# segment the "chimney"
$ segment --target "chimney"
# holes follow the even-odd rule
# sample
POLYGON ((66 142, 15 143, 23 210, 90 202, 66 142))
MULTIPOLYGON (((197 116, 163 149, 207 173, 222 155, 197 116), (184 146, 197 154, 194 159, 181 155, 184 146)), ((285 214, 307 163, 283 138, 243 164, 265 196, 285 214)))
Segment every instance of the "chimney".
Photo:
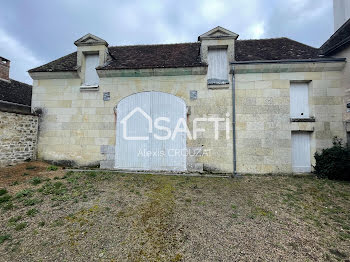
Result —
POLYGON ((10 60, 6 59, 7 58, 0 57, 0 79, 9 81, 9 76, 10 64, 10 60))

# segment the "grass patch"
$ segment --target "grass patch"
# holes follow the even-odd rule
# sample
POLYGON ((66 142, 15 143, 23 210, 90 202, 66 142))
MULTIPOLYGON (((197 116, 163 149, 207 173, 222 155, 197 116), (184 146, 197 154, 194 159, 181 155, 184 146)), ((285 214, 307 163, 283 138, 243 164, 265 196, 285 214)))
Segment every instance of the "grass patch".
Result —
POLYGON ((8 192, 5 188, 1 188, 0 191, 0 196, 7 194, 8 192))
POLYGON ((15 226, 15 230, 18 231, 20 231, 27 227, 29 225, 25 222, 21 222, 23 223, 20 223, 15 226))
POLYGON ((33 177, 30 181, 31 184, 33 185, 37 185, 43 182, 43 179, 40 177, 33 177))
POLYGON ((44 184, 38 191, 45 195, 63 195, 68 191, 66 186, 65 184, 61 182, 57 182, 53 183, 52 182, 48 182, 44 184))
POLYGON ((19 185, 19 182, 17 181, 15 181, 11 183, 10 186, 14 186, 19 185))
POLYGON ((0 204, 5 203, 9 201, 10 201, 10 200, 12 197, 10 195, 6 194, 0 197, 0 204))
POLYGON ((10 202, 6 203, 3 207, 3 210, 6 211, 14 209, 15 206, 14 206, 12 202, 10 202))
POLYGON ((25 199, 23 202, 24 206, 33 206, 37 204, 42 202, 42 200, 37 198, 31 198, 29 199, 25 199))
POLYGON ((38 213, 40 212, 36 209, 34 208, 29 210, 26 212, 27 215, 33 217, 38 213))
POLYGON ((8 234, 4 234, 6 235, 0 235, 0 244, 1 244, 7 240, 10 240, 11 238, 12 237, 8 234))
POLYGON ((53 165, 49 165, 51 166, 47 167, 47 171, 57 171, 58 169, 58 167, 53 165))
POLYGON ((29 189, 23 189, 22 191, 18 192, 15 196, 15 198, 20 199, 25 197, 29 197, 33 195, 34 191, 35 190, 29 189))
POLYGON ((17 222, 22 219, 22 216, 14 216, 16 217, 11 217, 8 222, 11 224, 13 224, 17 222))

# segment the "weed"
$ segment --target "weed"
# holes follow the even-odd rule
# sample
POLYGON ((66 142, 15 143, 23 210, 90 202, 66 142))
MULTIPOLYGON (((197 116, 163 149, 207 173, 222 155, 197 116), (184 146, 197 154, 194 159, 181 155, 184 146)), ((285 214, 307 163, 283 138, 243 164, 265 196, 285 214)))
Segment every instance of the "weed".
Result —
POLYGON ((12 202, 9 202, 3 206, 3 210, 6 211, 13 209, 15 207, 12 202))
POLYGON ((56 227, 63 226, 64 225, 64 221, 62 219, 58 219, 54 221, 51 225, 52 227, 56 227))
POLYGON ((9 185, 11 186, 14 186, 19 185, 19 182, 17 180, 13 182, 9 185))
POLYGON ((8 222, 11 224, 15 223, 22 219, 22 216, 16 216, 11 218, 10 218, 8 222))
POLYGON ((330 253, 331 253, 336 256, 341 258, 345 258, 348 256, 344 253, 343 253, 336 249, 329 249, 330 253))
POLYGON ((87 173, 86 172, 87 177, 91 178, 95 178, 96 176, 96 172, 92 171, 87 173))
POLYGON ((28 170, 32 170, 36 169, 36 166, 34 166, 30 165, 25 168, 28 170))
POLYGON ((33 217, 38 213, 40 212, 36 209, 34 208, 29 210, 28 210, 26 214, 29 216, 33 217))
POLYGON ((192 201, 192 200, 188 198, 184 200, 186 201, 184 202, 191 203, 192 201))
POLYGON ((52 179, 57 180, 61 179, 59 178, 61 177, 56 176, 52 179))
POLYGON ((23 173, 22 176, 29 176, 29 173, 23 173))
POLYGON ((43 201, 37 198, 30 198, 32 199, 28 199, 24 200, 23 204, 25 205, 23 206, 33 206, 37 204, 42 202, 43 201))
POLYGON ((0 196, 1 196, 8 193, 8 192, 5 188, 1 188, 0 191, 0 196))
POLYGON ((21 222, 23 223, 20 223, 15 226, 15 230, 18 231, 19 231, 27 227, 29 225, 25 222, 21 222))
POLYGON ((32 196, 34 191, 31 189, 25 189, 21 191, 16 194, 15 197, 15 198, 19 199, 18 198, 28 197, 32 196))
POLYGON ((67 188, 64 183, 60 182, 51 183, 53 182, 48 182, 44 184, 38 191, 45 195, 63 195, 67 192, 67 188))
POLYGON ((51 166, 47 167, 47 171, 57 171, 58 169, 58 167, 53 165, 49 165, 51 166))
POLYGON ((231 207, 232 209, 236 209, 238 207, 236 205, 232 204, 231 207))
POLYGON ((6 194, 0 197, 0 204, 7 202, 12 198, 10 195, 6 194))
POLYGON ((32 185, 37 185, 43 182, 43 179, 40 177, 35 177, 31 179, 30 182, 32 185))
POLYGON ((230 216, 233 218, 237 218, 238 216, 238 215, 234 213, 230 216))
POLYGON ((39 224, 40 228, 41 227, 45 226, 45 222, 44 221, 40 221, 39 224))
POLYGON ((0 235, 0 244, 1 244, 7 240, 11 239, 11 236, 8 234, 4 235, 0 235))

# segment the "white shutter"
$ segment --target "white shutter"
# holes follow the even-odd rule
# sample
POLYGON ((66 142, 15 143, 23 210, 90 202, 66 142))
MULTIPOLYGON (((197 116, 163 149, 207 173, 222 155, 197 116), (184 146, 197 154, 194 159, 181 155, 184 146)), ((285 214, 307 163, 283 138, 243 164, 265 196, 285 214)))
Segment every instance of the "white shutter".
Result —
POLYGON ((209 49, 208 52, 208 79, 225 80, 229 79, 228 78, 228 66, 227 53, 227 49, 209 49))
POLYGON ((290 102, 291 118, 309 118, 309 105, 308 84, 306 83, 291 83, 290 88, 290 102))
POLYGON ((97 86, 99 83, 99 78, 96 70, 96 66, 97 68, 99 64, 99 55, 95 54, 97 55, 85 55, 85 83, 83 83, 87 86, 97 86))
POLYGON ((292 164, 293 172, 311 172, 310 151, 310 134, 307 132, 292 132, 292 164))

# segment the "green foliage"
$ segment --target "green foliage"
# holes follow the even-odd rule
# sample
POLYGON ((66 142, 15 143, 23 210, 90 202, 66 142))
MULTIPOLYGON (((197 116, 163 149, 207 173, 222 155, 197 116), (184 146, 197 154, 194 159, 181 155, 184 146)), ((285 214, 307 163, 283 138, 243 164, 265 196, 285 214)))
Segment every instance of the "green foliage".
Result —
POLYGON ((25 228, 25 226, 26 228, 28 224, 25 222, 21 222, 23 223, 20 223, 15 226, 15 230, 18 231, 19 231, 25 228))
POLYGON ((16 217, 12 217, 9 219, 9 223, 15 223, 22 219, 22 216, 14 216, 16 217))
POLYGON ((37 210, 37 209, 33 208, 34 209, 29 209, 26 214, 29 216, 35 217, 34 216, 38 213, 40 212, 37 210))
POLYGON ((39 193, 40 192, 45 195, 62 195, 66 193, 67 191, 67 187, 61 182, 57 182, 53 183, 51 182, 47 182, 39 189, 39 193))
POLYGON ((6 194, 0 197, 0 204, 7 202, 11 199, 11 196, 7 194, 6 194))
POLYGON ((46 170, 51 171, 56 171, 59 169, 57 168, 59 167, 52 165, 46 168, 48 169, 46 170))
POLYGON ((42 183, 43 179, 40 177, 33 177, 30 181, 31 184, 33 185, 37 185, 41 183, 42 183))
POLYGON ((0 244, 1 244, 7 240, 8 240, 12 237, 8 234, 4 235, 0 235, 0 244))
POLYGON ((0 196, 4 195, 5 194, 9 192, 4 188, 1 188, 0 191, 0 196))
POLYGON ((32 196, 34 191, 31 189, 25 189, 19 192, 15 195, 15 198, 19 198, 28 197, 32 196))
POLYGON ((15 207, 12 202, 9 202, 3 206, 3 210, 6 211, 13 209, 15 207))
POLYGON ((14 186, 19 185, 19 182, 17 180, 13 182, 9 185, 11 186, 14 186))
POLYGON ((346 180, 350 181, 350 148, 342 144, 342 140, 335 137, 333 140, 333 145, 331 148, 323 149, 320 153, 316 151, 315 156, 316 164, 314 168, 314 172, 318 178, 325 178, 337 180, 346 180))
POLYGON ((25 168, 28 170, 32 170, 36 169, 36 166, 34 166, 30 165, 25 168))
POLYGON ((30 198, 32 199, 28 199, 24 200, 23 204, 25 205, 23 206, 33 206, 37 204, 42 202, 43 201, 37 198, 30 198))

